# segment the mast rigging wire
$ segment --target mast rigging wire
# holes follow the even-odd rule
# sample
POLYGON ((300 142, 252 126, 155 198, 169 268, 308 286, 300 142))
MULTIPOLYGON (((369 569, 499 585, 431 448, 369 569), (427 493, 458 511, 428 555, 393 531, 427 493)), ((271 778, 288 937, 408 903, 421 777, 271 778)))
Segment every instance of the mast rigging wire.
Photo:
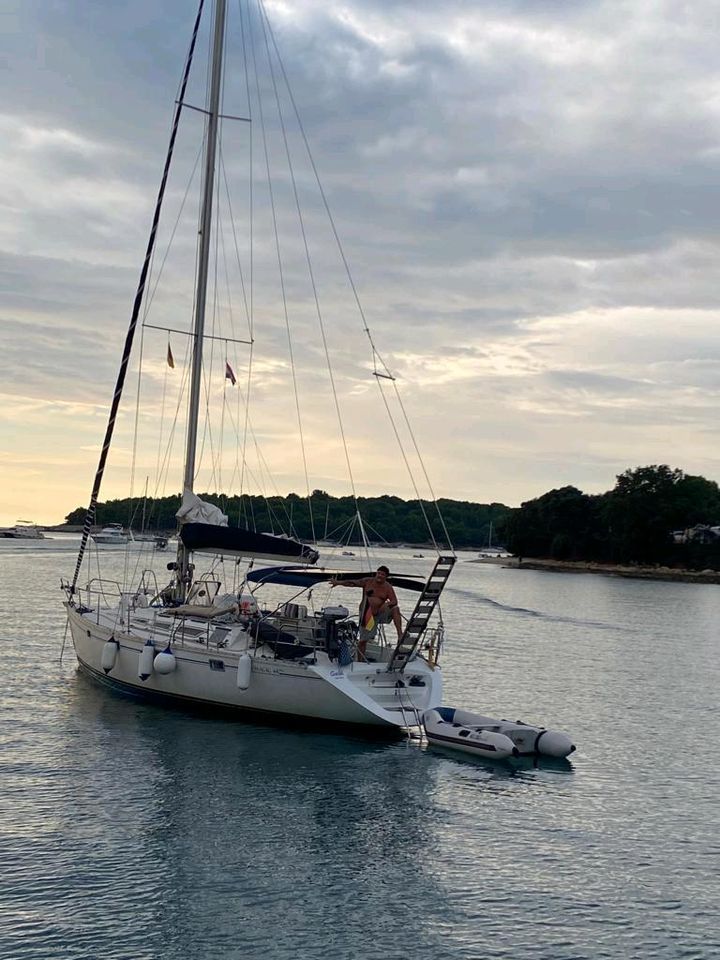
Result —
MULTIPOLYGON (((281 246, 277 220, 277 213, 269 155, 265 119, 260 88, 257 59, 251 24, 251 50, 255 83, 258 100, 258 112, 262 137, 263 151, 270 203, 278 270, 290 364, 299 440, 308 502, 310 509, 310 518, 313 540, 316 540, 312 510, 310 503, 310 487, 305 443, 292 337, 281 246)), ((282 120, 278 103, 281 125, 282 120)))
MULTIPOLYGON (((396 380, 375 345, 344 249, 322 183, 290 84, 271 24, 268 17, 263 0, 257 0, 263 26, 272 42, 285 85, 318 188, 359 313, 364 330, 371 346, 374 367, 376 374, 378 360, 387 378, 396 380)), ((449 535, 413 432, 405 409, 395 385, 397 397, 426 481, 450 549, 453 550, 449 535)), ((429 533, 433 536, 432 530, 428 523, 429 533)), ((388 411, 390 416, 392 422, 392 414, 388 411)))
MULTIPOLYGON (((296 180, 288 146, 286 130, 279 99, 276 80, 268 42, 267 19, 262 0, 258 0, 258 9, 278 111, 289 167, 306 257, 307 267, 313 293, 317 317, 341 438, 352 493, 362 534, 368 561, 370 560, 367 541, 364 534, 357 493, 346 434, 331 360, 328 342, 313 269, 301 207, 298 194, 296 180)), ((275 45, 276 55, 280 58, 275 45)))

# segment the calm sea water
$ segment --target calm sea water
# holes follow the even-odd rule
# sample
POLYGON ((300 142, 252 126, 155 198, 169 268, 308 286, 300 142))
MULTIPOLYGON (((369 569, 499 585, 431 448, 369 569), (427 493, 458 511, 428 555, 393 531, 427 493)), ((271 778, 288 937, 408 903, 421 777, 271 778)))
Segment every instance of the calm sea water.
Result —
MULTIPOLYGON (((351 736, 228 722, 142 705, 98 688, 77 673, 69 642, 60 663, 64 626, 58 577, 72 573, 75 543, 58 538, 43 544, 0 544, 0 711, 0 957, 4 960, 99 958, 339 958, 373 960, 640 958, 720 958, 720 664, 720 587, 520 571, 460 561, 444 602, 448 637, 445 661, 446 703, 567 730, 579 746, 568 768, 501 767, 453 757, 406 741, 374 742, 351 736)), ((424 570, 429 563, 391 550, 385 558, 397 570, 424 570)))

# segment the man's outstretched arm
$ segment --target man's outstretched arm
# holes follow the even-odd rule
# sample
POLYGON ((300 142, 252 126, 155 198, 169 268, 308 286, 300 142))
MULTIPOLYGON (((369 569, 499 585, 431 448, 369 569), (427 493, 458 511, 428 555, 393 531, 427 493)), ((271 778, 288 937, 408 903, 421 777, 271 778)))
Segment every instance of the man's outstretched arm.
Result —
POLYGON ((331 588, 338 586, 363 587, 365 583, 365 579, 361 580, 339 580, 336 578, 331 579, 331 588))

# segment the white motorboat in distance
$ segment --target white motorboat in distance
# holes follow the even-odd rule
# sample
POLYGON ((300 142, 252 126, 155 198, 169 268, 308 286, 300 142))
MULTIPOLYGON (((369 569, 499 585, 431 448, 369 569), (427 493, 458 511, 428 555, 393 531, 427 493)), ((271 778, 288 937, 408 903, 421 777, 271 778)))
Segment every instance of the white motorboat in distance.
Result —
POLYGON ((109 545, 119 545, 124 546, 129 542, 130 536, 128 532, 126 532, 121 524, 111 523, 104 527, 98 532, 91 535, 93 540, 96 544, 109 545))
POLYGON ((0 536, 4 538, 15 539, 29 539, 33 540, 46 539, 42 530, 35 524, 29 521, 18 520, 13 527, 0 529, 0 536))
POLYGON ((423 725, 428 741, 432 744, 494 759, 506 759, 511 756, 543 756, 555 758, 567 758, 576 748, 568 734, 517 721, 499 720, 450 707, 440 706, 427 711, 423 717, 423 725))

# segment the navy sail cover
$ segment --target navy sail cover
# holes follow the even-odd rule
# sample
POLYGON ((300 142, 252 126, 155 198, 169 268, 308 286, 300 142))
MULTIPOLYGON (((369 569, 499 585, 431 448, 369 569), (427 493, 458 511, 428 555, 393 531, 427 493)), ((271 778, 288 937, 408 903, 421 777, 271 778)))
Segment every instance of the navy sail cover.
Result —
POLYGON ((229 527, 203 523, 192 522, 182 525, 180 532, 180 538, 187 549, 194 552, 250 558, 259 558, 290 562, 311 564, 317 561, 319 554, 314 548, 288 538, 255 532, 242 528, 229 527))
MULTIPOLYGON (((375 571, 365 572, 352 572, 317 568, 311 569, 294 567, 273 567, 254 570, 248 572, 247 581, 263 584, 269 583, 305 587, 311 587, 318 583, 335 579, 341 583, 345 580, 361 580, 375 577, 375 571)), ((424 589, 425 583, 403 574, 391 575, 387 580, 393 587, 420 592, 424 589)))

